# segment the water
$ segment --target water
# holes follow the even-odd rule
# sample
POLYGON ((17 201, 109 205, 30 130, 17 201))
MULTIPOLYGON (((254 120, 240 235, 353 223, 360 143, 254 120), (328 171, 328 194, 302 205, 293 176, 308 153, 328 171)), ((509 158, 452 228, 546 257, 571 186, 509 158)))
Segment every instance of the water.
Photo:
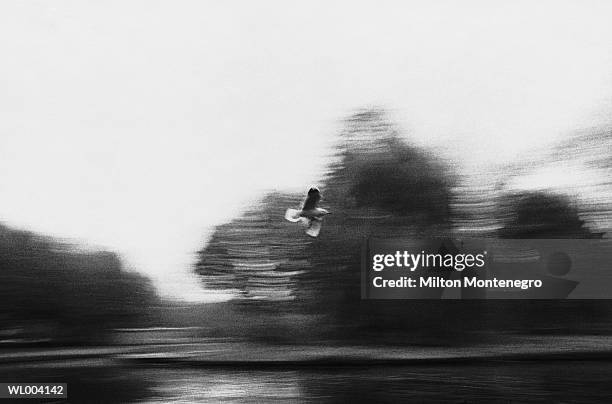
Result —
POLYGON ((492 361, 476 364, 437 364, 418 366, 378 366, 257 369, 158 367, 125 366, 111 361, 94 360, 86 362, 68 362, 23 365, 0 369, 1 380, 25 380, 68 381, 69 402, 193 403, 280 402, 334 403, 339 402, 396 402, 405 401, 445 403, 502 402, 599 402, 612 395, 612 363, 607 361, 544 361, 532 362, 492 361))

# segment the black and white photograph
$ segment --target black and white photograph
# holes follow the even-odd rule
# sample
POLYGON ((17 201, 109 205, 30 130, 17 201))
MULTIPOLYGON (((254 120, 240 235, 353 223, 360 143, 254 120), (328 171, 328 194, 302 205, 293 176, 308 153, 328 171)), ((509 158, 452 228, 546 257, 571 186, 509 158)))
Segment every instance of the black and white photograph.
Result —
POLYGON ((603 0, 343 0, 302 2, 274 0, 4 0, 0 2, 0 403, 610 403, 612 396, 612 1, 603 0))

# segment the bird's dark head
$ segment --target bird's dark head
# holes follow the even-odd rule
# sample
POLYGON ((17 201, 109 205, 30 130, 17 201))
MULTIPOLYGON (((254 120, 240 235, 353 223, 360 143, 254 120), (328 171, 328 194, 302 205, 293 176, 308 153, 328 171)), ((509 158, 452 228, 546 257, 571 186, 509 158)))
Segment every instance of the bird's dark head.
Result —
POLYGON ((317 194, 315 193, 320 193, 319 189, 316 187, 311 187, 308 192, 308 195, 317 194))

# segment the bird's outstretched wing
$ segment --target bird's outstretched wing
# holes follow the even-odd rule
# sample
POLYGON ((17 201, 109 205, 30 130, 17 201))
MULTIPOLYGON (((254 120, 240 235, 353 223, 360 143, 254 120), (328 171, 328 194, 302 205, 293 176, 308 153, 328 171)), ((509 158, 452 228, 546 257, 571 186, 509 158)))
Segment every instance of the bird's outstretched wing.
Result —
POLYGON ((305 211, 314 209, 319 201, 320 201, 321 197, 320 191, 316 188, 312 187, 308 192, 308 194, 304 203, 302 210, 306 210, 305 211))
POLYGON ((310 220, 309 226, 306 230, 306 234, 312 237, 316 237, 319 235, 321 228, 321 222, 322 221, 314 219, 316 220, 310 220))
POLYGON ((298 222, 300 219, 300 211, 295 209, 287 209, 285 215, 285 219, 291 222, 298 222))

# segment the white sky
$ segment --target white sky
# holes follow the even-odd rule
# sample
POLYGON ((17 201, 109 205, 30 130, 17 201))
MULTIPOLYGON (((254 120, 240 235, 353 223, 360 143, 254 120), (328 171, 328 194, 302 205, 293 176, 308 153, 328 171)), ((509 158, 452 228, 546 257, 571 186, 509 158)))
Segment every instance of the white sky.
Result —
POLYGON ((0 220, 10 224, 120 250, 134 267, 152 276, 163 294, 187 298, 214 298, 200 289, 188 266, 213 226, 231 218, 266 188, 301 190, 317 180, 339 120, 356 108, 373 105, 387 107, 417 143, 439 148, 470 167, 511 159, 528 149, 552 143, 576 128, 601 123, 610 113, 612 85, 612 1, 422 1, 316 1, 302 2, 274 1, 5 1, 0 2, 0 220))

